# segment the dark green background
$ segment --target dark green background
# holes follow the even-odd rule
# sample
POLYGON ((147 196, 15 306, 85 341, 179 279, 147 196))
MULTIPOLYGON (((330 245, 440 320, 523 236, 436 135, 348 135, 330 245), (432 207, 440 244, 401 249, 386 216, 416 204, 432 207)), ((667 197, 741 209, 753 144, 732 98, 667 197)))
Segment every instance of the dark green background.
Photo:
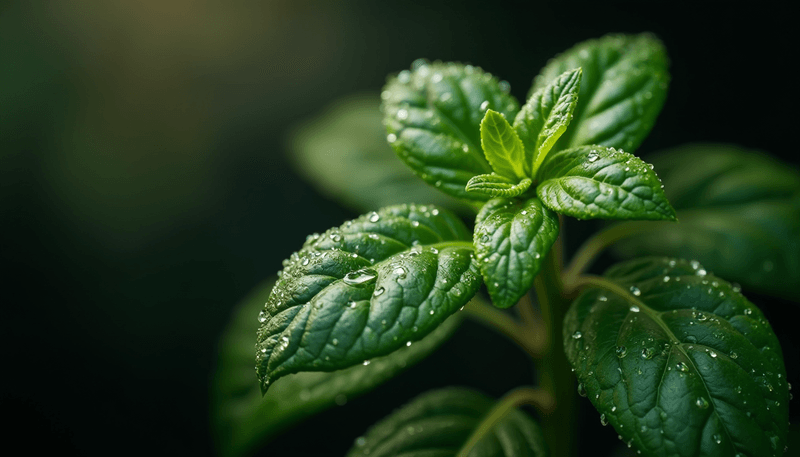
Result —
MULTIPOLYGON (((293 125, 317 113, 334 98, 356 91, 379 91, 388 73, 407 68, 416 57, 471 62, 509 81, 514 95, 523 98, 533 77, 548 58, 579 41, 612 32, 654 31, 665 43, 671 57, 673 79, 664 111, 638 154, 693 141, 729 142, 770 152, 797 166, 796 27, 787 7, 758 2, 750 10, 735 9, 728 3, 640 7, 641 2, 489 2, 168 1, 11 2, 0 5, 0 225, 3 231, 4 297, 0 328, 2 447, 71 455, 211 455, 207 402, 218 337, 233 305, 257 283, 280 269, 280 261, 301 245, 308 233, 322 231, 353 216, 300 180, 287 163, 286 134, 293 125)), ((489 332, 467 323, 438 354, 376 393, 321 416, 285 435, 265 455, 341 455, 364 428, 422 390, 452 383, 473 386, 495 396, 531 378, 523 355, 489 332)), ((781 339, 791 381, 800 386, 796 322, 789 319, 797 304, 748 295, 765 310, 781 339)), ((584 401, 587 451, 617 447, 613 431, 599 427, 596 414, 584 401)), ((570 248, 592 225, 584 222, 567 227, 570 248)))

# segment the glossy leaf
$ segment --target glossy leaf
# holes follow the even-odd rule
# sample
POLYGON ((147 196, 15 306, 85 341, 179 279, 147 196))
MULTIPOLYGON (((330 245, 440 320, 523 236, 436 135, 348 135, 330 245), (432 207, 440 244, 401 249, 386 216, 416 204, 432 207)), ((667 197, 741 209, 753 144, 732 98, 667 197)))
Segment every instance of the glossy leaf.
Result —
POLYGON ((717 274, 740 283, 746 290, 753 289, 766 293, 799 299, 800 277, 800 172, 761 153, 730 145, 697 144, 682 147, 651 156, 652 160, 664 182, 666 195, 677 211, 681 224, 648 224, 645 230, 629 230, 635 235, 615 246, 616 253, 623 256, 647 255, 673 255, 697 259, 717 274))
POLYGON ((558 236, 559 230, 558 215, 543 205, 537 197, 525 201, 497 198, 491 200, 484 205, 477 217, 474 238, 478 263, 485 283, 494 304, 501 308, 511 307, 533 286, 533 282, 550 248, 558 236))
POLYGON ((545 205, 556 212, 582 219, 631 219, 654 220, 675 220, 675 213, 664 195, 661 184, 652 167, 631 154, 601 146, 584 146, 550 153, 536 176, 540 183, 536 192, 545 205))
MULTIPOLYGON (((382 420, 368 431, 365 436, 358 438, 347 457, 367 456, 372 457, 454 457, 493 406, 493 400, 475 391, 462 388, 447 388, 423 394, 382 420)), ((523 412, 516 409, 494 426, 471 450, 469 457, 542 457, 548 455, 540 426, 523 412)))
POLYGON ((662 258, 646 258, 623 263, 611 268, 604 277, 621 289, 613 291, 593 287, 584 292, 572 305, 565 318, 564 343, 567 356, 580 382, 579 391, 585 394, 602 415, 601 420, 610 423, 623 438, 647 456, 741 456, 765 457, 782 454, 786 438, 789 394, 782 354, 777 338, 761 312, 728 283, 708 273, 699 263, 662 258))
POLYGON ((469 192, 479 192, 494 197, 502 196, 505 197, 511 197, 519 195, 526 191, 532 184, 531 178, 524 178, 518 183, 495 173, 491 173, 472 177, 467 184, 466 189, 469 192))
POLYGON ((488 196, 476 193, 469 193, 464 189, 467 183, 474 175, 490 173, 492 170, 481 149, 480 125, 486 111, 490 108, 510 118, 515 117, 519 104, 508 92, 508 86, 477 67, 452 63, 430 63, 417 60, 412 71, 403 71, 389 80, 382 93, 384 118, 389 142, 399 157, 419 176, 428 183, 453 196, 470 200, 487 200, 488 196))
POLYGON ((544 87, 536 91, 528 100, 517 115, 514 122, 514 127, 524 144, 526 156, 525 161, 525 171, 528 176, 533 176, 545 157, 547 153, 566 130, 572 119, 574 110, 577 105, 582 72, 581 68, 577 68, 564 73, 544 87))
POLYGON ((258 446, 292 425, 310 416, 367 392, 401 372, 429 354, 451 335, 462 319, 455 314, 423 339, 386 356, 374 358, 368 366, 360 365, 332 372, 302 372, 283 378, 276 382, 262 398, 258 382, 253 375, 252 359, 253 347, 253 336, 259 325, 256 317, 270 294, 274 281, 269 281, 260 286, 237 307, 220 340, 218 361, 212 393, 212 415, 218 454, 225 456, 249 455, 258 446))
POLYGON ((503 115, 493 110, 488 109, 480 125, 481 144, 485 156, 495 173, 512 180, 520 180, 529 176, 523 169, 523 163, 525 151, 518 135, 503 115))
POLYGON ((650 131, 664 103, 669 82, 668 61, 665 49, 659 40, 650 34, 634 35, 611 35, 581 43, 551 60, 535 79, 531 93, 541 89, 568 70, 580 67, 584 70, 577 104, 571 126, 555 146, 555 150, 585 145, 596 144, 623 149, 629 152, 634 152, 650 131))
POLYGON ((335 100, 318 115, 302 123, 291 131, 288 142, 291 153, 287 155, 299 173, 320 192, 327 197, 360 213, 376 208, 408 202, 426 202, 465 212, 469 210, 467 206, 425 184, 398 158, 386 141, 386 131, 381 122, 380 95, 376 93, 356 93, 335 100))
POLYGON ((320 235, 311 236, 302 249, 285 262, 285 267, 263 310, 263 323, 258 332, 256 367, 263 391, 279 377, 302 371, 330 371, 348 367, 389 353, 425 336, 471 299, 480 284, 479 273, 474 261, 470 233, 453 213, 432 206, 398 205, 365 215, 320 235))

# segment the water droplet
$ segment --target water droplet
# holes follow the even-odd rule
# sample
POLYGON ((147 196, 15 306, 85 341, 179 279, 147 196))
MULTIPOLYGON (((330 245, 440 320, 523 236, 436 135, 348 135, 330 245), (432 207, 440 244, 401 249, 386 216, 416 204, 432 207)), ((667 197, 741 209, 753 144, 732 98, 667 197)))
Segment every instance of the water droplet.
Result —
POLYGON ((709 405, 708 401, 703 397, 698 397, 695 403, 698 408, 703 409, 707 409, 709 405))
POLYGON ((584 383, 579 383, 577 387, 577 391, 580 396, 585 397, 587 396, 586 388, 584 383))
POLYGON ((539 259, 541 258, 541 254, 540 253, 536 253, 534 257, 536 258, 534 259, 539 259))
POLYGON ((448 92, 444 92, 446 93, 441 94, 439 98, 439 101, 443 102, 447 102, 448 101, 452 98, 452 94, 448 92))
POLYGON ((484 243, 488 243, 490 241, 490 237, 486 234, 484 234, 481 238, 481 242, 484 243))
POLYGON ((677 369, 682 372, 688 372, 688 368, 687 364, 683 362, 679 362, 676 366, 677 369))
POLYGON ((481 103, 480 108, 483 111, 487 110, 489 106, 489 102, 490 101, 486 100, 481 103))
POLYGON ((381 287, 376 289, 375 290, 372 295, 376 297, 382 295, 385 291, 385 287, 381 287))
POLYGON ((375 270, 367 268, 364 268, 348 273, 347 273, 343 279, 346 284, 351 285, 361 285, 369 283, 374 282, 377 277, 377 273, 375 270))
POLYGON ((606 296, 602 295, 601 294, 598 298, 598 300, 602 302, 605 302, 609 299, 606 296))
POLYGON ((369 360, 364 360, 362 364, 365 366, 367 366, 372 362, 369 360))
POLYGON ((663 278, 663 282, 669 282, 671 278, 669 277, 671 276, 664 276, 663 278))
POLYGON ((705 269, 701 268, 696 271, 696 275, 697 275, 702 277, 707 275, 707 271, 705 269))
POLYGON ((429 311, 430 316, 431 315, 434 315, 435 313, 435 312, 433 309, 429 311))
POLYGON ((262 323, 266 321, 267 320, 267 316, 265 312, 263 311, 261 311, 258 316, 258 321, 262 323))
POLYGON ((337 346, 339 342, 338 339, 335 338, 332 340, 332 344, 335 346, 337 346))
POLYGON ((355 444, 360 447, 363 447, 366 443, 366 439, 363 437, 359 437, 355 440, 355 444))
POLYGON ((709 354, 712 358, 716 358, 717 357, 717 353, 712 350, 712 351, 709 352, 709 354))
MULTIPOLYGON (((640 308, 638 306, 634 305, 629 308, 629 309, 631 312, 636 313, 640 312, 640 308)), ((635 294, 638 295, 640 294, 635 294)))
POLYGON ((630 292, 635 296, 639 296, 641 295, 641 291, 635 286, 631 286, 630 288, 630 292))
POLYGON ((642 358, 646 359, 647 360, 651 359, 653 357, 654 353, 650 348, 644 347, 642 350, 641 354, 642 358))
POLYGON ((627 348, 624 346, 618 346, 615 348, 615 352, 618 358, 624 358, 627 354, 627 348))
POLYGON ((712 437, 715 443, 717 444, 721 444, 722 440, 722 439, 721 435, 717 434, 714 434, 712 437))
POLYGON ((404 267, 398 267, 392 272, 395 274, 404 278, 407 272, 404 267))
POLYGON ((407 341, 406 343, 406 347, 410 347, 412 344, 412 342, 411 341, 407 341))
POLYGON ((744 311, 743 311, 745 315, 750 315, 752 314, 752 310, 748 308, 745 308, 744 311))
POLYGON ((438 249, 437 249, 433 247, 431 247, 430 250, 430 252, 434 254, 438 254, 439 253, 438 249))
POLYGON ((601 414, 600 419, 600 421, 602 426, 606 426, 608 425, 608 421, 605 415, 606 414, 601 414))
POLYGON ((700 263, 696 260, 691 260, 690 262, 690 266, 695 270, 697 270, 699 267, 700 269, 700 263))
POLYGON ((582 338, 582 334, 580 331, 576 331, 572 334, 572 338, 576 340, 582 338))
POLYGON ((588 154, 587 159, 588 161, 593 163, 599 159, 599 155, 594 151, 593 151, 588 154))

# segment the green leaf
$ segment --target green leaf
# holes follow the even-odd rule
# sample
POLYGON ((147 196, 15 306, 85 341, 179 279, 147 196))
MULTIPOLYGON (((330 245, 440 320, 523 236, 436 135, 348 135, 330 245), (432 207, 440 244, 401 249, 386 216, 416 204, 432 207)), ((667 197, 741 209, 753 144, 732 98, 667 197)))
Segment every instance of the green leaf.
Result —
POLYGON ((263 323, 258 332, 256 368, 264 392, 273 381, 285 375, 302 371, 330 371, 348 367, 387 354, 423 337, 470 300, 480 285, 479 273, 474 261, 470 233, 459 219, 450 212, 433 206, 398 205, 365 215, 319 235, 311 235, 302 249, 285 262, 285 267, 261 315, 263 323))
POLYGON ((466 212, 467 206, 421 182, 408 167, 399 160, 386 142, 386 131, 381 122, 380 95, 371 93, 358 93, 348 95, 334 101, 318 115, 293 128, 288 138, 289 148, 292 153, 288 155, 296 171, 324 195, 360 213, 376 208, 407 202, 427 202, 466 212))
POLYGON ((212 417, 219 454, 225 456, 248 455, 261 444, 297 422, 371 390, 428 355, 450 336, 461 321, 460 316, 454 315, 423 339, 383 357, 374 358, 368 366, 358 365, 338 371, 298 373, 276 381, 262 399, 259 386, 253 375, 253 336, 259 325, 256 317, 270 294, 274 281, 267 281, 242 301, 235 311, 220 340, 218 361, 212 393, 212 417))
POLYGON ((495 173, 491 173, 472 177, 467 184, 466 189, 469 192, 480 192, 493 197, 503 196, 504 197, 511 197, 519 195, 525 192, 530 186, 532 182, 530 178, 524 178, 518 183, 495 173))
POLYGON ((536 91, 528 100, 517 115, 514 122, 514 127, 524 144, 526 156, 525 160, 526 174, 533 177, 547 153, 566 130, 572 119, 574 111, 578 101, 578 93, 581 82, 582 69, 578 68, 564 73, 546 86, 536 91))
MULTIPOLYGON (((493 406, 493 400, 475 391, 462 388, 446 388, 423 394, 382 420, 370 429, 366 435, 357 439, 354 446, 348 453, 348 457, 366 456, 373 457, 437 457, 454 456, 493 406)), ((549 455, 540 427, 525 412, 514 410, 492 428, 472 449, 468 456, 477 457, 485 456, 502 457, 541 457, 549 455)))
POLYGON ((475 175, 489 173, 493 171, 481 151, 480 124, 488 107, 512 119, 517 112, 519 104, 508 92, 508 86, 477 67, 448 63, 416 61, 413 71, 403 71, 389 81, 382 92, 384 119, 388 134, 388 140, 399 157, 421 178, 444 192, 456 197, 469 200, 487 200, 488 196, 476 193, 468 193, 465 189, 467 182, 475 175))
POLYGON ((546 206, 559 213, 582 219, 598 218, 611 219, 675 220, 675 213, 664 195, 661 184, 652 167, 633 155, 610 148, 595 145, 563 150, 549 155, 536 175, 540 184, 537 189, 537 194, 546 206))
MULTIPOLYGON (((645 230, 629 230, 636 235, 614 246, 617 254, 625 256, 642 255, 671 255, 697 259, 717 274, 740 283, 744 288, 800 300, 800 216, 800 172, 762 153, 728 145, 700 144, 684 146, 652 156, 652 160, 664 182, 666 195, 676 208, 681 224, 648 224, 645 230)), ((626 231, 627 224, 618 228, 626 231)))
POLYGON ((524 172, 523 165, 525 151, 518 135, 502 114, 490 109, 486 113, 480 125, 481 144, 486 158, 495 173, 513 180, 521 180, 531 175, 524 172))
POLYGON ((584 292, 572 305, 565 318, 564 343, 567 356, 580 382, 579 391, 585 394, 602 415, 600 419, 613 425, 617 433, 647 456, 701 455, 708 456, 770 456, 782 454, 786 439, 789 393, 781 350, 778 340, 761 312, 728 283, 709 274, 699 263, 661 258, 631 260, 611 268, 605 275, 606 280, 619 288, 613 291, 593 287, 584 292))
POLYGON ((524 201, 499 198, 494 198, 485 204, 476 218, 474 241, 478 263, 485 283, 494 304, 501 308, 511 307, 533 286, 533 282, 550 248, 558 237, 559 229, 558 215, 543 205, 537 197, 524 201))
POLYGON ((611 35, 581 43, 551 60, 535 79, 531 90, 531 94, 547 85, 568 70, 581 67, 583 72, 578 105, 575 110, 571 127, 560 139, 554 149, 559 150, 583 145, 598 144, 634 152, 650 131, 664 103, 669 82, 668 61, 665 49, 659 40, 650 34, 634 35, 611 35))

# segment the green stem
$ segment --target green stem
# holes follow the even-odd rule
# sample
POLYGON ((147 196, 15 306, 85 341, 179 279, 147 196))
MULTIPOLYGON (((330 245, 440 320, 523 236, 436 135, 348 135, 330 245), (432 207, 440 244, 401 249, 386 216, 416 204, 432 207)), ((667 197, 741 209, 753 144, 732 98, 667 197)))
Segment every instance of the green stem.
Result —
POLYGON ((469 453, 478 442, 496 425, 511 412, 519 406, 526 404, 530 404, 539 410, 542 414, 546 414, 551 411, 554 405, 554 400, 550 394, 540 389, 528 387, 520 387, 508 393, 499 401, 494 406, 475 429, 469 438, 459 451, 457 457, 467 457, 469 453))
POLYGON ((543 342, 539 334, 535 332, 530 332, 528 328, 522 325, 510 316, 502 311, 492 306, 473 300, 464 309, 468 316, 496 330, 514 342, 529 354, 532 358, 537 359, 541 357, 543 349, 543 342))
POLYGON ((621 240, 645 231, 653 229, 652 222, 624 222, 612 226, 598 232, 584 242, 578 250, 569 265, 565 270, 563 278, 565 284, 570 285, 587 269, 601 252, 611 245, 621 240))
POLYGON ((562 244, 559 240, 548 255, 542 268, 534 283, 543 319, 548 331, 542 362, 539 366, 539 386, 554 397, 557 406, 552 412, 543 416, 543 428, 550 445, 551 453, 554 457, 570 457, 575 454, 577 437, 575 433, 577 422, 576 412, 577 400, 574 375, 572 373, 564 351, 562 342, 563 320, 568 304, 565 297, 561 277, 562 244))

